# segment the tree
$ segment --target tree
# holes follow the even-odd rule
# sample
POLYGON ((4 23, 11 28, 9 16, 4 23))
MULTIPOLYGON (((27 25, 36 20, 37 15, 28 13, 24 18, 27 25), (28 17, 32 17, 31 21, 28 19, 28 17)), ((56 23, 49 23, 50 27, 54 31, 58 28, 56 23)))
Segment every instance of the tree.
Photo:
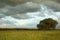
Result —
POLYGON ((37 28, 40 29, 44 29, 42 30, 47 29, 55 29, 57 24, 59 23, 55 20, 51 18, 47 18, 49 19, 45 19, 39 22, 39 24, 37 24, 37 28))

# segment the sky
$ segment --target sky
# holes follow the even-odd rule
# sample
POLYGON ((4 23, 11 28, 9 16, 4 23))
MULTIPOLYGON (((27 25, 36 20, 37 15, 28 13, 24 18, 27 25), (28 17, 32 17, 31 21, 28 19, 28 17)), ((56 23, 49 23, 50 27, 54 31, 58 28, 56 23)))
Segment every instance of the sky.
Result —
POLYGON ((36 25, 42 20, 46 18, 51 18, 59 22, 58 23, 58 24, 56 28, 60 29, 60 24, 59 26, 60 22, 60 0, 0 0, 0 28, 37 28, 36 25))

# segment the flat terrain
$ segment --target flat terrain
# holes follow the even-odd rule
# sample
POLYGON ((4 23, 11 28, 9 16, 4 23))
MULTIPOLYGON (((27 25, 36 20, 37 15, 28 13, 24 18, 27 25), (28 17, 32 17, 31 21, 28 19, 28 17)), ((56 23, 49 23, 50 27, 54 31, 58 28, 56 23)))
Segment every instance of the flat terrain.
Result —
POLYGON ((60 30, 44 30, 46 31, 42 30, 0 30, 0 40, 60 40, 60 30))

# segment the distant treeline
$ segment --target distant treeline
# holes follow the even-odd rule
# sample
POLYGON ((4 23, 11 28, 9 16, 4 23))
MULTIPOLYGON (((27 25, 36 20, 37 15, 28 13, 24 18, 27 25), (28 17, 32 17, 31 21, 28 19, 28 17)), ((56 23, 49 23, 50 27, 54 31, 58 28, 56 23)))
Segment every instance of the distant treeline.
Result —
MULTIPOLYGON (((41 30, 39 29, 34 29, 22 28, 0 28, 0 30, 41 30)), ((56 30, 60 30, 60 29, 54 29, 56 30)))

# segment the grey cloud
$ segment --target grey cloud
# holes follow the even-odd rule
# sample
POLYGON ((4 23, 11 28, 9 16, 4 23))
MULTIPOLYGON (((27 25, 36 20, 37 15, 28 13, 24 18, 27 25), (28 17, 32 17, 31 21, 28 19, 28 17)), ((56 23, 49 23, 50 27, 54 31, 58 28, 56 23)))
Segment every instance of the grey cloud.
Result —
POLYGON ((55 11, 60 11, 60 4, 52 1, 46 1, 41 4, 43 4, 47 6, 49 8, 54 10, 55 11))
MULTIPOLYGON (((41 9, 40 4, 31 2, 27 2, 23 4, 20 4, 14 7, 10 6, 8 6, 8 5, 1 9, 0 14, 2 14, 8 16, 12 16, 16 18, 21 18, 26 19, 24 18, 28 18, 30 17, 25 14, 28 12, 32 12, 41 11, 41 9), (3 9, 3 10, 2 11, 2 9, 3 9), (5 11, 6 11, 6 12, 5 13, 5 11)), ((40 3, 43 4, 47 6, 49 8, 54 10, 55 11, 60 11, 60 5, 57 3, 50 1, 47 1, 40 3), (58 5, 58 9, 57 7, 58 5)), ((42 14, 41 13, 41 15, 42 15, 42 14)), ((1 15, 1 17, 2 17, 2 16, 1 15)))
POLYGON ((23 19, 32 18, 25 14, 15 14, 17 15, 12 15, 12 17, 19 19, 23 19))
POLYGON ((19 4, 24 3, 27 1, 27 0, 0 0, 0 2, 13 6, 18 4, 21 3, 19 4))
POLYGON ((59 3, 60 3, 60 0, 51 0, 56 2, 59 3))
POLYGON ((5 15, 4 14, 0 14, 0 18, 4 17, 5 15))
POLYGON ((28 18, 30 17, 25 14, 28 12, 35 12, 39 10, 40 10, 40 4, 29 2, 27 2, 27 3, 15 6, 15 7, 8 6, 8 5, 3 8, 0 8, 0 14, 2 14, 6 16, 12 16, 16 18, 28 18))
POLYGON ((0 8, 6 7, 5 6, 6 4, 5 3, 1 3, 0 1, 0 8))
MULTIPOLYGON (((6 6, 6 5, 15 6, 19 4, 23 4, 27 2, 32 2, 37 3, 41 3, 45 1, 52 1, 50 0, 0 0, 0 2, 1 6, 0 7, 6 6)), ((54 1, 55 0, 53 0, 53 1, 54 1)))
MULTIPOLYGON (((32 12, 41 11, 40 5, 40 3, 38 4, 39 3, 27 2, 26 3, 20 4, 13 7, 11 6, 6 5, 5 7, 0 9, 0 14, 3 14, 2 16, 0 16, 1 17, 4 15, 7 16, 12 16, 16 18, 24 18, 22 19, 27 18, 28 18, 30 17, 25 14, 28 12, 32 12), (2 9, 3 9, 3 10, 2 11, 2 9), (6 11, 6 12, 5 13, 5 11, 6 11)), ((42 4, 46 5, 47 7, 54 10, 55 11, 60 11, 60 4, 55 2, 49 1, 45 1, 41 3, 42 4)), ((42 15, 42 14, 41 13, 41 15, 42 15)))
MULTIPOLYGON (((5 7, 6 5, 10 5, 14 7, 20 4, 23 4, 27 2, 33 2, 33 3, 37 3, 37 4, 45 3, 48 7, 53 8, 55 10, 57 9, 60 10, 60 3, 59 2, 60 2, 59 0, 0 0, 0 8, 2 8, 5 7), (51 1, 51 2, 50 1, 51 1), (58 4, 59 3, 59 4, 58 4), (59 5, 59 6, 58 5, 59 5), (57 6, 57 7, 56 7, 57 6)), ((28 11, 31 11, 27 9, 28 11)), ((32 8, 29 8, 32 9, 32 8)), ((34 9, 34 10, 36 10, 34 9)), ((31 4, 32 5, 32 4, 31 4)), ((21 6, 22 7, 22 6, 21 6)), ((25 11, 25 10, 24 10, 25 11)), ((33 10, 32 11, 33 11, 33 10)))

